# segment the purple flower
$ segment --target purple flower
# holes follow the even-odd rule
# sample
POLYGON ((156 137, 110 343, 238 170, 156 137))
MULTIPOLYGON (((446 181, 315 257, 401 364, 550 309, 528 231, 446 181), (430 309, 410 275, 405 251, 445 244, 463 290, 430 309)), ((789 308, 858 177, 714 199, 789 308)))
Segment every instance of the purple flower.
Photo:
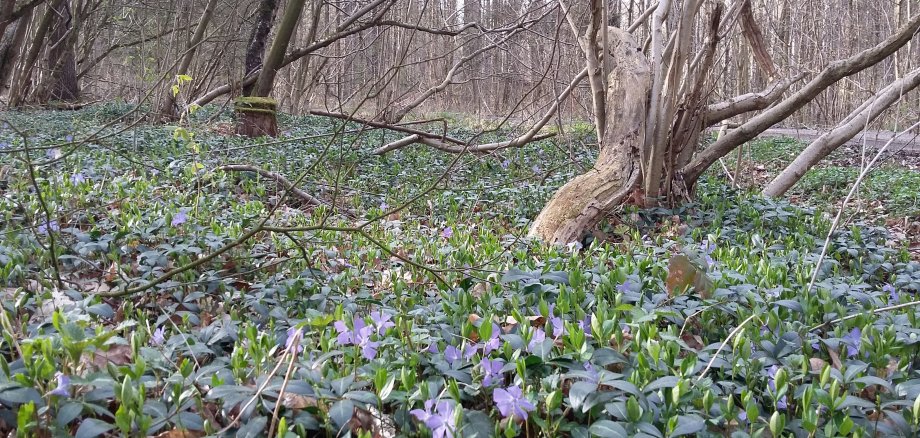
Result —
POLYGON ((599 372, 595 368, 590 362, 584 362, 584 368, 588 375, 588 380, 596 385, 599 381, 600 377, 599 372))
POLYGON ((65 136, 65 141, 68 142, 72 142, 74 138, 73 135, 69 135, 65 136))
POLYGON ((41 224, 37 227, 37 231, 42 234, 49 234, 50 231, 59 231, 60 227, 57 220, 51 220, 50 222, 46 222, 41 224))
POLYGON ((48 395, 52 395, 64 397, 70 397, 70 377, 60 372, 56 372, 55 376, 57 380, 57 387, 53 390, 48 393, 48 395))
POLYGON ((425 410, 417 409, 411 410, 410 414, 423 423, 431 430, 433 438, 450 438, 454 437, 454 426, 455 422, 454 417, 454 408, 448 400, 438 401, 432 399, 425 401, 425 410))
MULTIPOLYGON (((775 377, 779 369, 778 365, 772 365, 768 370, 768 375, 769 379, 768 384, 771 391, 776 391, 775 384, 775 377)), ((787 399, 785 394, 777 402, 777 408, 781 410, 787 409, 787 399)))
POLYGON ((492 322, 492 331, 489 339, 483 345, 483 355, 485 356, 489 355, 492 351, 497 350, 500 346, 501 341, 499 335, 500 327, 496 324, 492 322))
POLYGON ((4 142, 0 142, 0 150, 6 149, 10 147, 9 143, 4 142))
POLYGON ((896 303, 900 301, 899 295, 896 289, 890 284, 885 284, 882 288, 882 292, 887 292, 889 295, 889 301, 896 303))
POLYGON ((287 339, 285 343, 285 348, 288 350, 294 350, 295 354, 299 354, 303 349, 303 348, 300 344, 303 334, 302 328, 290 327, 287 331, 287 339))
POLYGON ((452 345, 448 345, 445 349, 444 354, 445 359, 452 367, 456 361, 460 360, 461 356, 460 350, 456 347, 452 345))
POLYGON ((532 171, 536 174, 538 174, 541 172, 541 168, 537 165, 535 165, 532 167, 532 171))
POLYGON ((707 267, 712 267, 715 263, 714 259, 708 254, 705 255, 705 260, 707 264, 707 267))
POLYGON ((533 333, 527 349, 531 352, 538 346, 542 344, 546 340, 546 335, 544 331, 540 328, 536 328, 533 333))
POLYGON ((861 330, 857 327, 855 327, 847 334, 841 339, 846 343, 848 348, 847 353, 847 358, 853 358, 858 354, 861 347, 861 330))
POLYGON ((453 229, 449 226, 445 227, 441 233, 441 236, 446 239, 447 239, 451 238, 453 234, 453 229))
POLYGON ((55 149, 50 149, 46 151, 46 154, 47 158, 52 159, 57 159, 61 157, 62 155, 60 149, 54 148, 55 149))
POLYGON ((627 279, 621 284, 617 286, 617 291, 623 293, 632 291, 633 287, 633 285, 631 281, 627 279))
POLYGON ((505 169, 506 169, 510 166, 511 162, 510 159, 506 159, 501 163, 501 167, 505 169))
POLYGON ((370 316, 374 325, 377 329, 377 333, 382 336, 387 330, 388 328, 395 327, 395 324, 391 320, 393 315, 386 314, 380 311, 375 311, 370 313, 370 316))
POLYGON ((517 386, 512 386, 505 389, 499 388, 493 392, 493 399, 502 416, 506 418, 513 416, 518 419, 525 420, 528 418, 528 412, 535 410, 535 406, 527 398, 523 396, 522 389, 517 386))
POLYGON ((426 350, 430 353, 432 354, 436 354, 440 352, 439 351, 437 343, 432 342, 428 347, 426 350))
POLYGON ((704 253, 708 255, 713 253, 714 252, 716 248, 716 244, 715 243, 711 243, 707 240, 703 240, 701 243, 701 249, 704 253))
POLYGON ((483 370, 483 386, 487 387, 492 385, 493 379, 501 376, 501 370, 506 362, 501 359, 490 360, 486 358, 483 358, 480 363, 483 370))
POLYGON ((746 412, 747 411, 741 410, 739 413, 738 417, 742 422, 747 423, 748 418, 746 412))
POLYGON ((171 226, 175 227, 180 225, 186 222, 187 220, 187 215, 185 209, 181 209, 176 215, 174 215, 171 221, 171 226))
POLYGON ((816 351, 819 351, 821 347, 820 345, 822 340, 818 339, 811 344, 812 349, 816 351))
POLYGON ((561 317, 550 317, 550 323, 553 329, 553 338, 557 338, 561 336, 565 333, 564 325, 563 321, 561 317))
POLYGON ((762 325, 762 326, 760 329, 760 336, 762 337, 766 336, 769 332, 769 327, 766 325, 762 325))
POLYGON ((165 327, 158 327, 151 335, 150 343, 155 346, 159 346, 165 344, 165 327))
POLYGON ((385 202, 381 202, 379 209, 383 211, 387 211, 389 209, 389 205, 385 202))
POLYGON ((375 359, 380 342, 371 341, 370 337, 376 332, 372 326, 367 326, 363 319, 357 318, 354 321, 354 330, 349 330, 344 321, 336 321, 333 326, 338 332, 337 341, 341 346, 354 345, 361 348, 362 354, 366 359, 370 360, 375 359))
POLYGON ((463 350, 463 357, 467 360, 471 360, 475 355, 478 352, 479 346, 472 344, 467 344, 463 350))
POLYGON ((578 322, 579 327, 583 330, 586 336, 590 337, 592 336, 591 319, 592 318, 591 314, 586 314, 584 319, 578 322))
POLYGON ((86 181, 86 177, 81 173, 77 172, 79 173, 74 173, 70 178, 71 183, 74 185, 78 185, 83 183, 86 181))

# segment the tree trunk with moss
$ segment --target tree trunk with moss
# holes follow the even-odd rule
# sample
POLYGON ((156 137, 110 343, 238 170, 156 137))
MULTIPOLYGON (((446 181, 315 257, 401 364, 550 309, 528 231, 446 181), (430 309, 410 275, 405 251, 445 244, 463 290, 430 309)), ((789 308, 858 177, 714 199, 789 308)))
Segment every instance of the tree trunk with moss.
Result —
POLYGON ((237 133, 251 137, 266 135, 272 137, 277 136, 276 102, 268 98, 272 91, 275 77, 284 60, 285 53, 301 16, 306 0, 291 0, 287 6, 269 52, 260 71, 259 76, 253 88, 251 96, 238 99, 235 107, 237 114, 237 133))

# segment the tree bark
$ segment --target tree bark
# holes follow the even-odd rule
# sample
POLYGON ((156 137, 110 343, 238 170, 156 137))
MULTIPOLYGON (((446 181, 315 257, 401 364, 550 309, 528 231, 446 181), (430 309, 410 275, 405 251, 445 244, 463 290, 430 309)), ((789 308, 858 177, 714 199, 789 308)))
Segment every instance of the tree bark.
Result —
POLYGON ((19 19, 11 23, 0 36, 0 96, 10 85, 10 79, 17 61, 22 51, 24 51, 23 44, 29 27, 28 25, 32 15, 31 9, 19 19))
POLYGON ((54 15, 54 19, 51 30, 48 51, 47 63, 51 71, 48 84, 40 88, 44 90, 39 98, 44 103, 55 101, 70 103, 78 102, 80 95, 80 89, 77 77, 74 44, 76 39, 73 33, 72 16, 69 1, 63 1, 51 6, 54 15))
POLYGON ((612 68, 607 78, 606 111, 602 116, 607 120, 606 132, 599 142, 600 154, 594 166, 559 189, 535 220, 530 229, 530 236, 552 243, 563 244, 580 240, 583 232, 597 224, 610 210, 621 202, 637 183, 640 172, 638 166, 639 152, 645 140, 648 96, 651 85, 651 72, 649 64, 631 34, 616 28, 608 28, 608 41, 610 45, 605 54, 613 59, 612 68))
POLYGON ((920 69, 916 69, 883 89, 855 110, 834 129, 815 140, 801 153, 770 183, 763 190, 764 195, 774 197, 782 196, 802 178, 806 172, 829 154, 854 137, 892 105, 908 93, 920 85, 920 69))
POLYGON ((291 0, 285 9, 284 14, 269 52, 260 71, 258 78, 253 89, 252 96, 266 97, 270 95, 274 84, 274 80, 278 70, 282 66, 287 48, 299 21, 305 4, 305 0, 291 0))
MULTIPOLYGON (((196 27, 195 31, 187 46, 179 66, 176 71, 178 75, 188 75, 190 68, 195 56, 196 51, 204 39, 205 33, 218 3, 218 0, 209 0, 196 27)), ((176 96, 170 86, 162 103, 157 115, 161 122, 173 121, 179 119, 179 109, 176 104, 176 96)))
MULTIPOLYGON (((256 22, 251 33, 247 47, 243 77, 256 72, 262 65, 267 43, 268 37, 271 31, 278 3, 278 0, 261 0, 256 13, 256 22)), ((254 85, 250 84, 243 87, 243 95, 247 96, 251 94, 254 85)))

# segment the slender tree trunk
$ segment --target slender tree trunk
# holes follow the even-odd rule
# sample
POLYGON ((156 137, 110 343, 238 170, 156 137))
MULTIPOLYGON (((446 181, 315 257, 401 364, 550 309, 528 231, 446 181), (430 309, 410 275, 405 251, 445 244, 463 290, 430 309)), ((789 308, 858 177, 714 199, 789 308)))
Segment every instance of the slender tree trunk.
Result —
POLYGON ((29 27, 29 22, 32 17, 31 8, 19 19, 8 26, 3 34, 0 34, 0 95, 10 88, 10 79, 17 61, 20 55, 24 50, 23 44, 29 27))
POLYGON ((300 19, 306 0, 291 0, 286 7, 274 40, 253 88, 251 96, 238 98, 235 107, 238 115, 237 128, 237 133, 248 137, 269 136, 277 136, 277 120, 276 116, 277 102, 269 97, 271 93, 278 70, 283 64, 287 48, 300 19))
POLYGON ((13 107, 21 106, 25 101, 31 88, 33 70, 44 46, 46 37, 51 26, 55 19, 55 10, 64 0, 54 0, 45 11, 37 26, 25 57, 20 64, 20 67, 15 71, 12 79, 10 88, 9 105, 13 107))
POLYGON ((77 77, 75 53, 74 47, 76 39, 73 33, 73 19, 69 1, 64 1, 52 6, 54 18, 50 36, 47 61, 50 70, 50 74, 46 85, 38 88, 42 90, 39 97, 43 104, 57 101, 69 103, 77 102, 80 97, 80 90, 77 77))
MULTIPOLYGON (((193 35, 187 46, 176 72, 177 75, 188 75, 190 68, 195 56, 196 51, 204 39, 205 33, 218 3, 218 0, 209 0, 196 27, 193 35)), ((171 86, 167 91, 157 115, 159 120, 163 122, 177 120, 179 117, 179 109, 176 102, 176 95, 171 86)))
MULTIPOLYGON (((256 13, 256 23, 252 30, 247 47, 243 77, 253 73, 262 67, 263 59, 267 44, 268 37, 271 31, 278 3, 278 0, 261 0, 256 13)), ((243 95, 247 96, 251 94, 254 84, 250 84, 243 87, 243 95)))

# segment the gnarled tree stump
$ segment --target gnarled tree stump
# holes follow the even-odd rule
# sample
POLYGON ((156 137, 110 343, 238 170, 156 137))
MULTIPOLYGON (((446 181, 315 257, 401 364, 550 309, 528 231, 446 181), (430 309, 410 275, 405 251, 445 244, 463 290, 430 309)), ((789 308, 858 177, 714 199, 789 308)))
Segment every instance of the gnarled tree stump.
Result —
POLYGON ((605 114, 595 116, 605 118, 606 127, 599 141, 600 153, 594 166, 559 189, 531 225, 530 235, 546 242, 565 244, 580 240, 582 234, 596 225, 610 209, 619 204, 631 191, 639 179, 638 157, 645 140, 645 122, 651 78, 650 66, 631 34, 619 29, 610 27, 607 34, 608 46, 606 55, 612 58, 612 66, 607 81, 605 114))
POLYGON ((234 102, 234 107, 237 117, 236 133, 240 135, 252 138, 263 136, 277 137, 278 133, 277 120, 276 114, 277 102, 273 99, 265 97, 239 97, 234 102))

